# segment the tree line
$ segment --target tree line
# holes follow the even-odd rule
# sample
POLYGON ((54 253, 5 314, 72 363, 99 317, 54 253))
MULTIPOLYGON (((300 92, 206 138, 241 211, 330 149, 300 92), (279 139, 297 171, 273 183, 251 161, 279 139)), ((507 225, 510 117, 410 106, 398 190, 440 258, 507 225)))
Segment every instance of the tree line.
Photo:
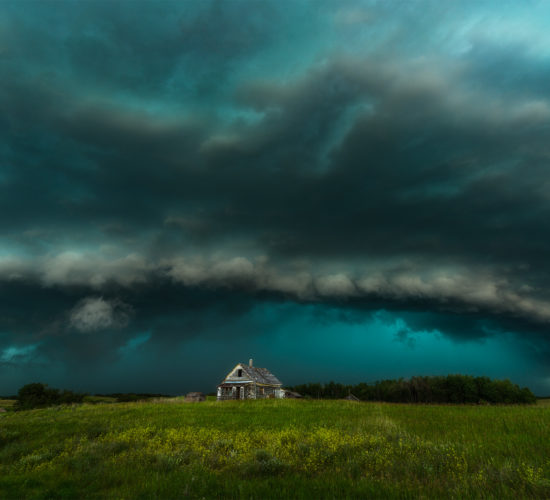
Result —
POLYGON ((377 381, 373 384, 361 383, 354 385, 346 385, 332 381, 324 384, 318 383, 311 383, 298 385, 288 388, 307 397, 326 399, 341 399, 351 394, 364 401, 375 401, 409 403, 443 403, 466 404, 532 404, 536 402, 536 396, 526 387, 522 388, 508 380, 494 380, 487 377, 478 377, 457 374, 444 376, 418 376, 407 379, 403 378, 377 381))
MULTIPOLYGON (((16 399, 15 410, 23 410, 68 404, 87 402, 93 402, 93 400, 87 399, 89 393, 79 393, 68 390, 61 390, 49 387, 45 384, 39 383, 32 383, 24 386, 19 389, 16 399)), ((153 394, 115 393, 106 395, 95 395, 111 398, 117 402, 133 402, 158 397, 169 397, 162 394, 153 394)))
MULTIPOLYGON (((508 380, 494 380, 487 377, 475 377, 467 375, 448 375, 446 376, 419 376, 408 379, 404 378, 378 381, 372 384, 363 383, 348 385, 333 382, 325 383, 310 383, 293 386, 287 388, 307 397, 325 399, 341 399, 351 394, 364 401, 375 401, 411 403, 495 404, 533 404, 537 399, 527 387, 522 388, 508 380)), ((51 388, 41 383, 30 383, 18 390, 17 401, 14 409, 22 410, 67 404, 82 403, 89 394, 51 388)), ((135 401, 164 396, 160 394, 127 394, 118 393, 106 395, 120 402, 135 401)))

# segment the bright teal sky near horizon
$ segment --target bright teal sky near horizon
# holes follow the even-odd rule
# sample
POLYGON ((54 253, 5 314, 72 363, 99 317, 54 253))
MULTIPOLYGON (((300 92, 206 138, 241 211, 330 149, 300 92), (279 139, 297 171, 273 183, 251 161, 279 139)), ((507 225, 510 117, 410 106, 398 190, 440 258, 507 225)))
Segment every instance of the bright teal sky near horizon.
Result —
POLYGON ((233 365, 252 357, 288 384, 332 380, 345 383, 419 375, 458 373, 508 378, 541 394, 550 394, 550 169, 548 143, 550 120, 550 6, 549 2, 317 0, 59 1, 9 1, 0 2, 0 394, 13 394, 24 383, 39 381, 58 387, 93 392, 209 392, 233 365))

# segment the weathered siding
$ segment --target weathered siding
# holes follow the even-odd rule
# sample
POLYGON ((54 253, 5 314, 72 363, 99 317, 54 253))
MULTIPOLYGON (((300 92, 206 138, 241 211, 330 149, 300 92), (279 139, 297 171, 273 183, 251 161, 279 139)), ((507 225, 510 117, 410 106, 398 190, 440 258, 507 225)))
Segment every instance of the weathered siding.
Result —
POLYGON ((280 381, 272 374, 267 369, 254 367, 240 363, 239 362, 230 372, 224 380, 218 387, 217 400, 252 399, 279 398, 284 397, 284 391, 282 391, 280 381))

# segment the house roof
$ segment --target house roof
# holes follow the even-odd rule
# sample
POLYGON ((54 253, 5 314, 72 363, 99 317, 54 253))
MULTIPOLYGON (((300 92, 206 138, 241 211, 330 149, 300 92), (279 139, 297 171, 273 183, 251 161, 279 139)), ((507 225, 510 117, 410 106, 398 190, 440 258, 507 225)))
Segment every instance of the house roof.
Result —
POLYGON ((276 377, 266 368, 251 367, 241 362, 244 372, 247 373, 251 378, 251 379, 257 383, 269 385, 282 385, 282 382, 276 377))
MULTIPOLYGON (((258 384, 269 385, 276 385, 281 386, 283 383, 268 370, 269 369, 256 367, 255 366, 251 367, 247 364, 243 363, 238 364, 243 371, 243 381, 239 381, 237 382, 246 383, 254 382, 258 384)), ((227 381, 227 376, 222 383, 234 382, 236 383, 237 381, 227 381)))

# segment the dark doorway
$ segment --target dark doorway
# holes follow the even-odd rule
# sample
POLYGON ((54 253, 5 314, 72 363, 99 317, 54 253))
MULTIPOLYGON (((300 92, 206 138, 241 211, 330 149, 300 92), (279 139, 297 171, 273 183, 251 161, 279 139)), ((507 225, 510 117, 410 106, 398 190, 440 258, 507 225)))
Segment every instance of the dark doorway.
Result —
POLYGON ((241 389, 240 387, 236 387, 236 399, 240 399, 240 395, 241 389))

